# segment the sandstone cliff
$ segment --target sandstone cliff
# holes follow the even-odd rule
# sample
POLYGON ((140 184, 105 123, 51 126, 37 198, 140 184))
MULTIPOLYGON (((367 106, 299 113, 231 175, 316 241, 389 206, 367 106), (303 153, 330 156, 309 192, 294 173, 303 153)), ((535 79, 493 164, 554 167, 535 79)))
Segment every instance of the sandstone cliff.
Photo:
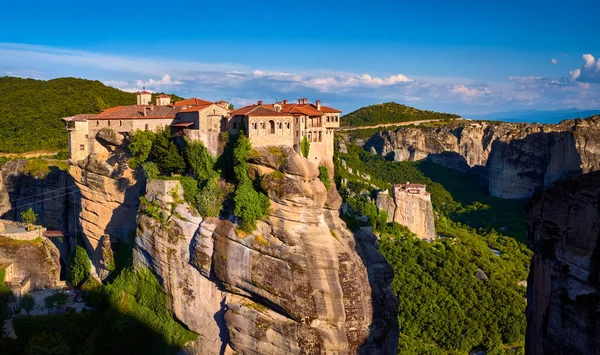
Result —
POLYGON ((387 190, 377 193, 376 203, 377 209, 387 211, 388 217, 388 222, 394 222, 406 226, 409 230, 417 235, 421 239, 426 239, 431 240, 436 238, 434 215, 431 199, 429 194, 416 194, 408 193, 392 189, 391 196, 387 190))
POLYGON ((17 268, 22 271, 24 275, 28 275, 31 281, 31 289, 56 286, 59 281, 61 267, 59 259, 60 258, 58 249, 51 241, 44 237, 39 241, 26 241, 14 240, 6 237, 0 236, 0 262, 11 262, 17 265, 17 268))
POLYGON ((196 353, 217 354, 224 350, 247 354, 395 353, 398 335, 395 317, 385 317, 397 311, 397 302, 389 286, 394 274, 376 249, 372 234, 354 236, 337 216, 341 200, 334 187, 328 192, 320 181, 316 167, 291 150, 282 147, 284 159, 265 148, 252 164, 254 172, 263 176, 262 183, 271 201, 271 209, 267 218, 258 222, 258 229, 250 234, 239 231, 229 220, 207 219, 194 215, 186 203, 172 204, 168 197, 148 195, 151 204, 159 204, 169 217, 165 224, 145 212, 149 206, 141 205, 134 255, 136 264, 149 266, 159 277, 170 297, 172 309, 176 317, 201 336, 195 347, 196 353), (282 173, 272 174, 276 169, 282 173))
POLYGON ((393 131, 382 131, 371 137, 365 144, 365 149, 372 150, 381 155, 388 156, 397 161, 409 160, 413 161, 425 158, 457 170, 464 171, 476 166, 486 166, 490 194, 505 198, 528 198, 544 186, 548 186, 559 179, 572 174, 580 174, 600 169, 600 116, 585 119, 567 120, 555 125, 547 124, 528 124, 520 123, 463 121, 439 127, 401 127, 393 131))
POLYGON ((119 241, 134 234, 136 229, 136 219, 139 202, 139 197, 144 184, 136 179, 134 171, 128 167, 129 154, 123 142, 123 136, 113 131, 108 140, 105 130, 99 132, 94 145, 94 153, 84 160, 70 162, 69 172, 79 193, 80 199, 79 203, 80 209, 79 222, 93 266, 96 276, 102 279, 108 275, 104 258, 108 251, 106 248, 110 246, 110 241, 119 241))
POLYGON ((62 231, 68 233, 74 232, 77 221, 77 204, 78 198, 75 186, 72 179, 67 172, 51 166, 49 173, 42 177, 31 176, 26 170, 27 160, 18 159, 5 163, 0 170, 0 214, 4 219, 15 220, 20 220, 20 213, 31 208, 38 214, 38 223, 49 229, 62 231))
POLYGON ((527 220, 529 237, 534 251, 527 288, 528 306, 527 312, 528 322, 526 340, 527 353, 532 355, 543 354, 600 354, 600 310, 597 303, 600 298, 600 172, 594 172, 558 183, 532 199, 527 208, 527 220))

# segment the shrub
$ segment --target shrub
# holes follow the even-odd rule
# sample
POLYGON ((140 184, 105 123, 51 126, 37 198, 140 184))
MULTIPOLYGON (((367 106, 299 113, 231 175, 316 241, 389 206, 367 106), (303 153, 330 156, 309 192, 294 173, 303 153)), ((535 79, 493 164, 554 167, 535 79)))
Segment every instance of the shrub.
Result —
POLYGON ((34 297, 30 294, 26 294, 21 297, 19 304, 19 307, 25 310, 28 316, 30 315, 30 311, 32 310, 36 303, 34 297))
POLYGON ((197 334, 187 330, 172 317, 168 307, 168 298, 153 273, 146 268, 123 270, 113 283, 105 287, 112 307, 123 316, 131 316, 146 327, 160 335, 168 344, 181 347, 187 342, 197 338, 197 334))
POLYGON ((252 154, 252 148, 249 140, 246 136, 239 134, 233 150, 233 155, 234 171, 238 184, 235 191, 234 202, 234 214, 241 219, 240 228, 245 231, 250 232, 256 228, 256 221, 264 217, 270 205, 270 201, 264 193, 256 191, 250 178, 249 173, 250 167, 248 161, 252 154))
POLYGON ((148 158, 156 136, 152 131, 142 131, 138 129, 133 136, 131 141, 128 146, 129 150, 133 156, 130 160, 129 164, 132 168, 136 168, 139 165, 145 162, 148 158))
POLYGON ((149 181, 157 178, 158 177, 160 173, 156 164, 152 162, 144 162, 141 166, 145 177, 147 181, 149 181))
POLYGON ((67 280, 74 286, 78 286, 90 273, 91 263, 88 257, 86 250, 82 247, 78 245, 70 259, 68 272, 67 276, 67 280))
POLYGON ((178 174, 184 171, 186 165, 185 161, 174 142, 169 129, 162 129, 156 134, 156 138, 154 141, 150 152, 160 171, 167 174, 177 173, 178 174))
POLYGON ((185 157, 190 168, 190 169, 198 181, 207 181, 211 176, 216 175, 214 168, 215 161, 201 141, 193 141, 191 142, 187 142, 185 150, 185 157))
POLYGON ((310 143, 308 140, 306 135, 302 137, 301 144, 301 152, 304 157, 307 158, 309 154, 310 148, 310 143))
POLYGON ((218 185, 218 177, 215 176, 206 182, 203 188, 201 188, 195 200, 197 209, 201 216, 206 217, 217 217, 222 209, 222 204, 227 192, 221 189, 218 185))
POLYGON ((21 218, 25 224, 26 223, 28 225, 34 225, 37 221, 38 214, 35 213, 32 208, 29 208, 27 211, 21 212, 21 218))
POLYGON ((326 166, 322 165, 323 166, 319 166, 319 177, 320 181, 324 184, 327 190, 331 189, 330 188, 331 183, 330 182, 329 174, 328 170, 326 166))

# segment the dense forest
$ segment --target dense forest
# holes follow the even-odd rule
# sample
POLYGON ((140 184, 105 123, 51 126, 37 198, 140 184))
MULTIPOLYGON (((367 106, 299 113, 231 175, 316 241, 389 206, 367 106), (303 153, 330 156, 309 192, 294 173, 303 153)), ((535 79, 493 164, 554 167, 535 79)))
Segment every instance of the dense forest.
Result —
POLYGON ((343 217, 351 229, 370 224, 380 234, 379 249, 395 271, 392 288, 399 300, 398 320, 400 325, 399 354, 466 354, 481 350, 497 354, 503 353, 512 354, 523 353, 525 326, 525 288, 521 283, 527 279, 530 250, 520 242, 525 232, 523 207, 521 202, 504 200, 489 196, 484 189, 468 177, 430 162, 391 162, 378 155, 372 155, 355 145, 347 143, 348 153, 337 153, 335 158, 336 170, 336 183, 351 212, 343 217), (436 216, 436 231, 440 238, 432 242, 421 241, 406 229, 395 224, 386 224, 387 212, 378 212, 373 201, 377 191, 405 181, 427 184, 436 216), (368 217, 367 223, 353 217, 360 215, 368 217), (368 182, 357 173, 370 175, 368 182))
POLYGON ((363 107, 346 115, 341 118, 341 126, 359 127, 360 126, 369 126, 383 124, 404 122, 435 119, 448 120, 459 118, 459 115, 437 112, 425 110, 421 110, 393 102, 389 102, 363 107))
MULTIPOLYGON (((62 118, 82 113, 97 113, 106 108, 122 105, 136 105, 136 95, 106 86, 102 82, 75 78, 59 78, 46 81, 13 77, 0 77, 0 137, 0 153, 21 153, 31 151, 49 150, 53 151, 67 149, 67 135, 62 118)), ((182 100, 177 96, 171 95, 174 101, 182 100)))

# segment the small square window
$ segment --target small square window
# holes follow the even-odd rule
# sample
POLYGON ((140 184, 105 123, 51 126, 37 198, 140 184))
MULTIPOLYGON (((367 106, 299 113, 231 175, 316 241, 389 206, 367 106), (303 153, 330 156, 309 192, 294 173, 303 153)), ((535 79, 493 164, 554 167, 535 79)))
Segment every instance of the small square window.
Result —
POLYGON ((80 146, 80 150, 85 150, 85 147, 82 143, 80 146))

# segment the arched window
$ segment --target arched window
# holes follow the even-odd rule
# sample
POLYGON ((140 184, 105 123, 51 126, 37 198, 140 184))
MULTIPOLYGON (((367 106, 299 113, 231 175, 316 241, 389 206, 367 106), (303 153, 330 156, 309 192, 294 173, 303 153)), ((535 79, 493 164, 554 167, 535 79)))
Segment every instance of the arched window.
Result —
POLYGON ((99 121, 97 119, 96 123, 98 127, 99 125, 99 121))
POLYGON ((119 126, 122 126, 122 121, 119 121, 119 126))
POLYGON ((261 122, 260 125, 261 129, 265 129, 265 122, 261 122))
POLYGON ((318 141, 321 142, 322 142, 322 133, 320 130, 318 133, 318 141))
POLYGON ((147 124, 145 124, 145 130, 148 131, 149 129, 149 125, 147 124))
POLYGON ((109 123, 107 124, 110 128, 111 122, 111 121, 110 120, 106 121, 109 123))
POLYGON ((268 134, 274 134, 275 132, 275 122, 273 120, 269 120, 269 129, 268 134))
POLYGON ((338 122, 339 118, 339 117, 336 116, 335 118, 335 122, 338 122))
POLYGON ((254 123, 252 123, 252 127, 253 129, 257 129, 257 125, 254 121, 254 123))
POLYGON ((282 123, 280 122, 277 123, 277 128, 280 129, 282 129, 282 123))
POLYGON ((308 132, 308 134, 307 138, 309 142, 312 142, 312 136, 311 132, 308 132))
POLYGON ((290 122, 286 122, 285 124, 285 128, 288 129, 290 129, 290 122))

